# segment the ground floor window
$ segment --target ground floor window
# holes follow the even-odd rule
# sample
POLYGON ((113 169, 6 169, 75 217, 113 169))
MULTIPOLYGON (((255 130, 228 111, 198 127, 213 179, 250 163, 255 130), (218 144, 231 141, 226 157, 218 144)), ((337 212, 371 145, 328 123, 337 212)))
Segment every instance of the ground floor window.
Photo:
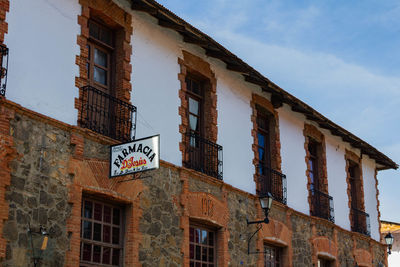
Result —
POLYGON ((190 225, 190 248, 189 246, 190 253, 190 267, 212 267, 216 266, 216 232, 211 229, 203 227, 190 225))
POLYGON ((123 242, 122 243, 123 231, 123 208, 116 205, 105 203, 87 198, 83 198, 82 204, 81 225, 80 262, 80 267, 109 266, 122 266, 123 242))
POLYGON ((276 247, 264 244, 264 266, 267 267, 280 267, 281 265, 281 248, 276 247))
POLYGON ((331 267, 332 265, 331 266, 331 261, 326 259, 323 259, 319 258, 318 261, 318 267, 331 267))

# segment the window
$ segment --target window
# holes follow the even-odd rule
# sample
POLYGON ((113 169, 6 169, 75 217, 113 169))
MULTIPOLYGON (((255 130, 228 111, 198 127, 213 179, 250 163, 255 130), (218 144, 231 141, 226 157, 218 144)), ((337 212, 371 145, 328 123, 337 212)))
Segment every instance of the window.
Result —
POLYGON ((273 140, 275 132, 274 130, 275 120, 274 116, 268 111, 257 105, 256 109, 257 113, 256 121, 257 129, 257 151, 258 153, 256 169, 257 177, 259 184, 258 195, 266 195, 268 192, 271 193, 275 200, 280 202, 286 204, 286 196, 285 194, 286 190, 285 186, 286 180, 286 176, 273 169, 273 165, 277 165, 273 156, 273 149, 271 145, 275 142, 273 140))
MULTIPOLYGON (((121 141, 130 141, 135 134, 136 108, 122 99, 129 95, 123 87, 127 87, 129 83, 124 82, 125 77, 121 77, 121 73, 124 73, 125 59, 123 58, 125 46, 122 45, 122 41, 124 30, 115 26, 112 29, 99 22, 101 19, 96 16, 93 18, 89 19, 87 24, 89 35, 86 44, 88 54, 85 57, 85 65, 87 77, 85 84, 81 89, 81 96, 80 94, 81 106, 79 112, 79 125, 99 133, 121 141)), ((128 99, 123 99, 129 101, 129 96, 128 99)))
POLYGON ((123 245, 123 226, 123 209, 117 206, 89 199, 84 198, 82 202, 81 233, 81 241, 80 264, 81 267, 101 266, 122 266, 123 245))
POLYGON ((216 232, 210 229, 202 227, 194 226, 190 226, 189 233, 189 237, 190 263, 190 267, 212 267, 216 266, 216 232))
POLYGON ((327 194, 327 178, 321 175, 323 172, 321 168, 323 164, 322 157, 323 151, 322 144, 310 137, 308 137, 308 143, 307 147, 308 151, 308 156, 307 160, 308 164, 308 175, 310 184, 311 210, 311 215, 326 219, 334 222, 333 205, 333 198, 327 194))
POLYGON ((331 261, 326 259, 318 258, 318 267, 331 267, 331 261))
POLYGON ((348 163, 348 178, 349 184, 348 184, 350 191, 350 204, 351 208, 350 215, 351 225, 352 231, 358 232, 363 234, 370 235, 370 231, 369 214, 365 213, 364 208, 362 179, 361 172, 359 164, 352 160, 348 160, 347 165, 348 163))
POLYGON ((187 119, 189 124, 186 134, 187 141, 186 142, 186 154, 187 160, 183 163, 187 167, 217 178, 222 179, 222 147, 210 141, 207 137, 207 124, 210 123, 206 121, 205 102, 205 92, 207 87, 209 87, 206 80, 197 77, 193 75, 187 75, 185 79, 186 87, 186 99, 188 104, 187 119))
POLYGON ((282 266, 281 257, 281 249, 277 247, 275 247, 268 245, 264 245, 264 267, 278 267, 282 266))

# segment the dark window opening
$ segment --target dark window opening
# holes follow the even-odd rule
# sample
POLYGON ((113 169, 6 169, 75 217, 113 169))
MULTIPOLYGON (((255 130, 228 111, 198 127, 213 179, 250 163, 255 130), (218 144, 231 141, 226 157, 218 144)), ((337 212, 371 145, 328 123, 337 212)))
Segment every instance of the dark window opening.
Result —
POLYGON ((122 258, 123 254, 123 208, 112 204, 107 204, 91 199, 83 198, 82 205, 81 223, 80 264, 81 267, 107 266, 122 266, 123 262, 122 258))
POLYGON ((190 226, 189 231, 189 240, 190 262, 190 267, 212 267, 217 266, 216 263, 217 248, 216 245, 216 231, 211 229, 197 226, 190 226))
POLYGON ((281 257, 282 253, 281 251, 282 249, 280 248, 268 245, 264 245, 264 267, 278 267, 282 266, 282 261, 281 257))

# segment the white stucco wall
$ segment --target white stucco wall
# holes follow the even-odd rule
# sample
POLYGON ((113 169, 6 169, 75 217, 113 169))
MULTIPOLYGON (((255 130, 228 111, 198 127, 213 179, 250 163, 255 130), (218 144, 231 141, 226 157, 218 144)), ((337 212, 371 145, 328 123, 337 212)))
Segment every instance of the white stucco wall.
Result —
POLYGON ((369 214, 370 218, 371 232, 371 237, 379 241, 380 237, 379 225, 378 216, 376 195, 375 174, 375 162, 369 158, 365 155, 363 155, 362 162, 362 169, 364 182, 363 187, 364 185, 364 194, 365 212, 369 214))
POLYGON ((345 151, 345 147, 342 141, 337 137, 332 136, 328 131, 323 131, 325 136, 326 150, 327 170, 329 195, 333 197, 335 218, 335 223, 343 228, 347 230, 351 230, 349 218, 349 214, 350 210, 348 206, 347 184, 346 179, 346 170, 345 151))
POLYGON ((392 251, 391 255, 388 255, 388 267, 399 267, 400 265, 400 251, 392 251))
POLYGON ((217 103, 218 119, 218 143, 223 146, 224 181, 236 187, 251 193, 256 194, 256 189, 254 179, 254 175, 255 169, 252 162, 255 154, 252 150, 253 139, 251 132, 253 125, 251 121, 252 110, 250 105, 251 95, 252 91, 245 87, 242 80, 235 80, 221 70, 215 72, 218 80, 217 85, 217 91, 218 99, 217 103))
POLYGON ((306 156, 304 145, 305 139, 303 134, 304 124, 304 117, 298 113, 291 112, 289 106, 285 105, 282 108, 278 109, 280 130, 281 155, 282 161, 282 172, 287 176, 287 202, 288 206, 298 211, 309 214, 309 210, 307 184, 305 156, 306 156))
POLYGON ((76 55, 80 54, 76 36, 80 33, 80 28, 77 22, 77 17, 81 10, 78 0, 36 0, 32 1, 12 0, 10 4, 10 11, 7 15, 6 19, 8 23, 8 33, 5 37, 5 42, 9 49, 9 65, 6 98, 35 111, 70 124, 77 124, 77 111, 74 107, 74 98, 78 96, 78 90, 75 86, 75 76, 78 76, 78 68, 75 62, 76 55))

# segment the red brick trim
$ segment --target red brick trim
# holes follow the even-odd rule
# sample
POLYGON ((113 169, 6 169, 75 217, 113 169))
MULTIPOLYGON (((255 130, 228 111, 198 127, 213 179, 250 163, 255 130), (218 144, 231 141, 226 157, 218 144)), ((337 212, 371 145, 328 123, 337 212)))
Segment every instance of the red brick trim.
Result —
POLYGON ((361 159, 358 155, 353 152, 346 149, 345 155, 346 167, 345 171, 346 171, 347 192, 348 198, 348 206, 350 210, 349 217, 351 225, 352 227, 353 225, 353 221, 352 200, 351 192, 350 175, 348 169, 350 166, 350 160, 353 164, 357 164, 359 173, 358 175, 359 181, 359 190, 357 190, 358 198, 359 199, 361 203, 359 203, 359 208, 363 211, 365 210, 364 197, 363 177, 362 168, 362 163, 361 159))
MULTIPOLYGON (((278 114, 273 107, 272 103, 267 99, 259 95, 253 93, 250 103, 252 110, 251 120, 253 124, 253 129, 251 130, 251 134, 253 137, 253 142, 252 149, 254 154, 253 163, 255 167, 258 163, 259 158, 257 146, 258 142, 257 133, 258 129, 257 120, 257 105, 267 110, 273 115, 274 119, 271 123, 273 124, 271 128, 273 129, 273 133, 271 135, 271 167, 277 171, 281 172, 281 157, 280 150, 281 146, 280 141, 279 122, 279 118, 278 114)), ((259 192, 260 188, 259 180, 257 176, 257 172, 255 171, 253 178, 256 184, 256 191, 259 192)))
MULTIPOLYGON (((379 195, 378 183, 379 183, 377 178, 378 170, 375 168, 374 178, 375 180, 376 197, 377 205, 378 223, 379 228, 378 228, 380 232, 381 226, 381 221, 380 219, 381 215, 379 207, 380 206, 379 195)), ((380 242, 384 241, 383 240, 383 238, 381 234, 380 236, 380 242)), ((371 234, 372 236, 372 233, 371 234)))
POLYGON ((180 151, 182 151, 183 159, 185 160, 186 153, 185 152, 185 132, 189 129, 188 112, 188 102, 186 97, 187 91, 185 79, 188 74, 194 74, 203 77, 207 80, 207 85, 205 86, 204 99, 204 137, 214 143, 218 142, 217 141, 218 130, 217 125, 217 105, 216 82, 215 76, 211 69, 210 64, 198 57, 186 51, 182 51, 183 55, 183 59, 178 57, 178 62, 180 66, 180 72, 178 75, 178 79, 180 82, 179 97, 181 100, 181 104, 178 111, 181 118, 181 123, 179 126, 179 131, 182 135, 182 140, 179 145, 180 151))
POLYGON ((355 260, 358 266, 368 267, 372 267, 372 257, 370 252, 364 249, 356 249, 355 252, 355 260))
POLYGON ((126 12, 110 0, 79 0, 82 7, 82 13, 78 17, 78 23, 81 27, 81 33, 77 39, 77 43, 80 47, 80 55, 76 55, 76 63, 79 68, 79 77, 75 77, 75 85, 79 90, 79 98, 75 100, 75 108, 78 109, 78 119, 81 116, 80 111, 81 103, 83 96, 82 87, 89 84, 86 70, 86 64, 88 56, 87 42, 89 37, 88 19, 93 18, 100 19, 115 32, 115 64, 113 88, 117 98, 129 103, 130 102, 131 82, 130 84, 132 68, 130 61, 132 50, 131 44, 132 26, 132 18, 130 14, 126 12))
MULTIPOLYGON (((5 197, 7 189, 10 184, 11 180, 11 172, 10 165, 11 161, 17 157, 17 152, 14 146, 14 142, 10 132, 10 122, 14 117, 14 111, 3 106, 0 106, 0 172, 0 234, 3 233, 3 229, 4 223, 8 218, 9 210, 9 206, 8 202, 5 197)), ((0 236, 0 259, 4 259, 6 255, 6 250, 7 240, 3 238, 2 234, 0 236)))
POLYGON ((6 21, 6 13, 10 11, 9 10, 10 5, 9 0, 0 0, 0 43, 3 44, 4 42, 4 37, 8 32, 8 24, 6 21))
MULTIPOLYGON (((311 180, 310 174, 309 172, 310 168, 309 163, 310 155, 308 150, 308 146, 310 138, 314 140, 320 144, 318 154, 318 177, 320 180, 320 190, 328 195, 328 181, 327 174, 326 155, 326 151, 325 136, 314 126, 310 124, 305 124, 304 127, 303 133, 305 137, 305 141, 304 146, 306 153, 305 160, 307 168, 306 170, 307 184, 307 190, 310 192, 311 180)), ((309 193, 308 199, 310 208, 311 210, 312 204, 311 194, 309 193)))
POLYGON ((339 266, 338 257, 338 247, 337 243, 333 240, 331 240, 327 237, 323 236, 315 236, 312 238, 313 252, 313 260, 314 266, 318 266, 318 258, 326 258, 330 260, 334 261, 334 265, 338 267, 339 266))
POLYGON ((125 257, 124 262, 126 266, 142 266, 139 262, 139 245, 141 241, 141 234, 139 231, 139 221, 141 217, 142 211, 140 207, 140 194, 144 189, 142 181, 138 180, 118 184, 119 178, 111 180, 109 179, 105 170, 109 168, 109 161, 94 160, 86 159, 76 156, 76 149, 83 146, 83 138, 78 138, 71 134, 71 144, 73 141, 76 147, 74 155, 69 159, 68 172, 73 178, 72 183, 68 185, 69 191, 69 198, 68 200, 72 207, 71 211, 71 215, 67 222, 67 229, 70 239, 70 248, 66 254, 66 261, 65 263, 67 267, 74 267, 79 265, 80 255, 80 227, 82 194, 96 195, 114 202, 118 202, 124 204, 126 208, 125 241, 124 245, 125 257))
POLYGON ((203 192, 189 192, 189 172, 182 170, 180 173, 180 177, 183 184, 182 188, 182 192, 180 196, 180 201, 182 213, 180 220, 180 228, 183 229, 183 239, 181 249, 183 256, 183 266, 189 266, 190 259, 189 244, 189 228, 191 221, 218 228, 217 233, 217 266, 228 266, 230 258, 228 250, 228 241, 230 235, 228 229, 229 213, 226 188, 222 187, 222 199, 217 198, 211 194, 203 192))

